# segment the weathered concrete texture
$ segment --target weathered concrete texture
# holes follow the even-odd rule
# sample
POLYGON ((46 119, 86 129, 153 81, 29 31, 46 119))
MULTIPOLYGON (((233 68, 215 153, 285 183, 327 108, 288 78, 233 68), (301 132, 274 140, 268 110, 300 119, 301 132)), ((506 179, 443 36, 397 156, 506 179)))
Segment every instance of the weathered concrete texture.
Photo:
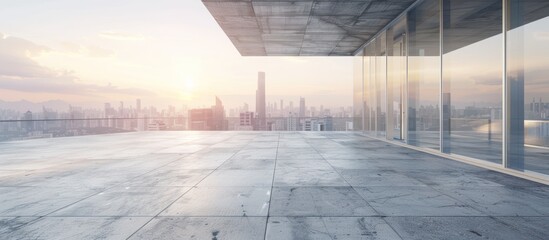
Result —
POLYGON ((345 56, 349 56, 370 39, 380 30, 412 4, 416 0, 385 1, 381 0, 351 0, 347 1, 333 0, 309 0, 287 1, 253 0, 203 0, 203 2, 238 50, 244 56, 345 56))
POLYGON ((321 239, 545 239, 549 234, 549 187, 525 180, 374 140, 352 133, 256 132, 142 132, 135 133, 7 142, 0 143, 0 239, 321 239))

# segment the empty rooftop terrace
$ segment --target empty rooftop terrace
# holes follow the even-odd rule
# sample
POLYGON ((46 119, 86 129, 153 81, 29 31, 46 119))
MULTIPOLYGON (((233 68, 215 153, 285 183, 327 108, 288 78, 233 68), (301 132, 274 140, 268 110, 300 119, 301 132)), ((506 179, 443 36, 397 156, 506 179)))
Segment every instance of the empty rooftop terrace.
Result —
POLYGON ((354 133, 258 132, 140 132, 130 133, 19 141, 0 143, 0 239, 506 239, 546 239, 549 234, 549 190, 548 186, 372 139, 354 133))

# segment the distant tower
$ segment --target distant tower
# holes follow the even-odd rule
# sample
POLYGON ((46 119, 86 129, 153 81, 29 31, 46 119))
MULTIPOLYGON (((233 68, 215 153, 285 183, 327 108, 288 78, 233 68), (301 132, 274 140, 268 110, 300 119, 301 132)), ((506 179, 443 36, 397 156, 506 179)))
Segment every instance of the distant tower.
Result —
POLYGON ((141 99, 137 99, 136 102, 136 109, 137 113, 140 113, 141 111, 141 99))
POLYGON ((257 129, 255 130, 259 130, 263 131, 266 130, 266 110, 265 89, 265 73, 263 72, 259 72, 258 75, 258 87, 256 91, 256 113, 257 119, 256 121, 257 125, 257 129))
POLYGON ((111 104, 109 103, 105 103, 104 106, 104 113, 105 117, 108 117, 110 114, 111 104))
POLYGON ((293 101, 290 101, 289 104, 289 112, 294 112, 294 106, 293 101))
POLYGON ((284 115, 284 108, 283 101, 281 98, 280 103, 280 111, 282 118, 284 115))
POLYGON ((34 122, 32 121, 33 119, 33 115, 31 111, 29 109, 24 115, 23 120, 25 120, 25 122, 23 122, 23 128, 28 132, 30 132, 34 130, 34 122))
POLYGON ((211 128, 211 130, 221 131, 229 129, 228 128, 228 123, 226 120, 225 111, 222 103, 220 99, 216 96, 215 99, 216 103, 212 108, 213 125, 211 128))
POLYGON ((305 100, 302 96, 300 99, 300 103, 299 116, 301 118, 305 117, 306 108, 305 104, 305 100))
POLYGON ((124 103, 121 101, 120 100, 119 113, 120 117, 123 117, 124 113, 124 103))

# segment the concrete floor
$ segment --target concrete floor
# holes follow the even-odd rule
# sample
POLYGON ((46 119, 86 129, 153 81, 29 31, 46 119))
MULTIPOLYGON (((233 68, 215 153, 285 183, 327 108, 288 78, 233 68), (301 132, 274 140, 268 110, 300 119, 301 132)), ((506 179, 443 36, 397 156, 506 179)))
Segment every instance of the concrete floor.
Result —
POLYGON ((549 187, 495 172, 381 142, 350 133, 192 132, 142 132, 135 133, 47 139, 0 143, 0 239, 296 239, 546 239, 549 234, 549 187))

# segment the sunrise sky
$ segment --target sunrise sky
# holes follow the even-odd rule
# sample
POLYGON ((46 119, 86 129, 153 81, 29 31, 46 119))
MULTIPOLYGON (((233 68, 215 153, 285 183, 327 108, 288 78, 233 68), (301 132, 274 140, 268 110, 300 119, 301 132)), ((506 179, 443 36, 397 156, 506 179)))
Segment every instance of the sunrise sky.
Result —
POLYGON ((208 106, 213 104, 215 94, 220 96, 226 105, 233 107, 246 102, 254 107, 257 71, 267 72, 267 101, 277 101, 281 98, 298 102, 300 96, 306 97, 308 104, 331 106, 350 106, 352 99, 352 57, 241 57, 237 51, 210 14, 199 0, 134 0, 130 1, 112 0, 79 1, 69 0, 3 0, 0 10, 0 100, 13 101, 24 99, 36 102, 57 99, 73 103, 93 103, 100 104, 107 101, 133 101, 138 98, 149 104, 185 104, 189 106, 208 106))

